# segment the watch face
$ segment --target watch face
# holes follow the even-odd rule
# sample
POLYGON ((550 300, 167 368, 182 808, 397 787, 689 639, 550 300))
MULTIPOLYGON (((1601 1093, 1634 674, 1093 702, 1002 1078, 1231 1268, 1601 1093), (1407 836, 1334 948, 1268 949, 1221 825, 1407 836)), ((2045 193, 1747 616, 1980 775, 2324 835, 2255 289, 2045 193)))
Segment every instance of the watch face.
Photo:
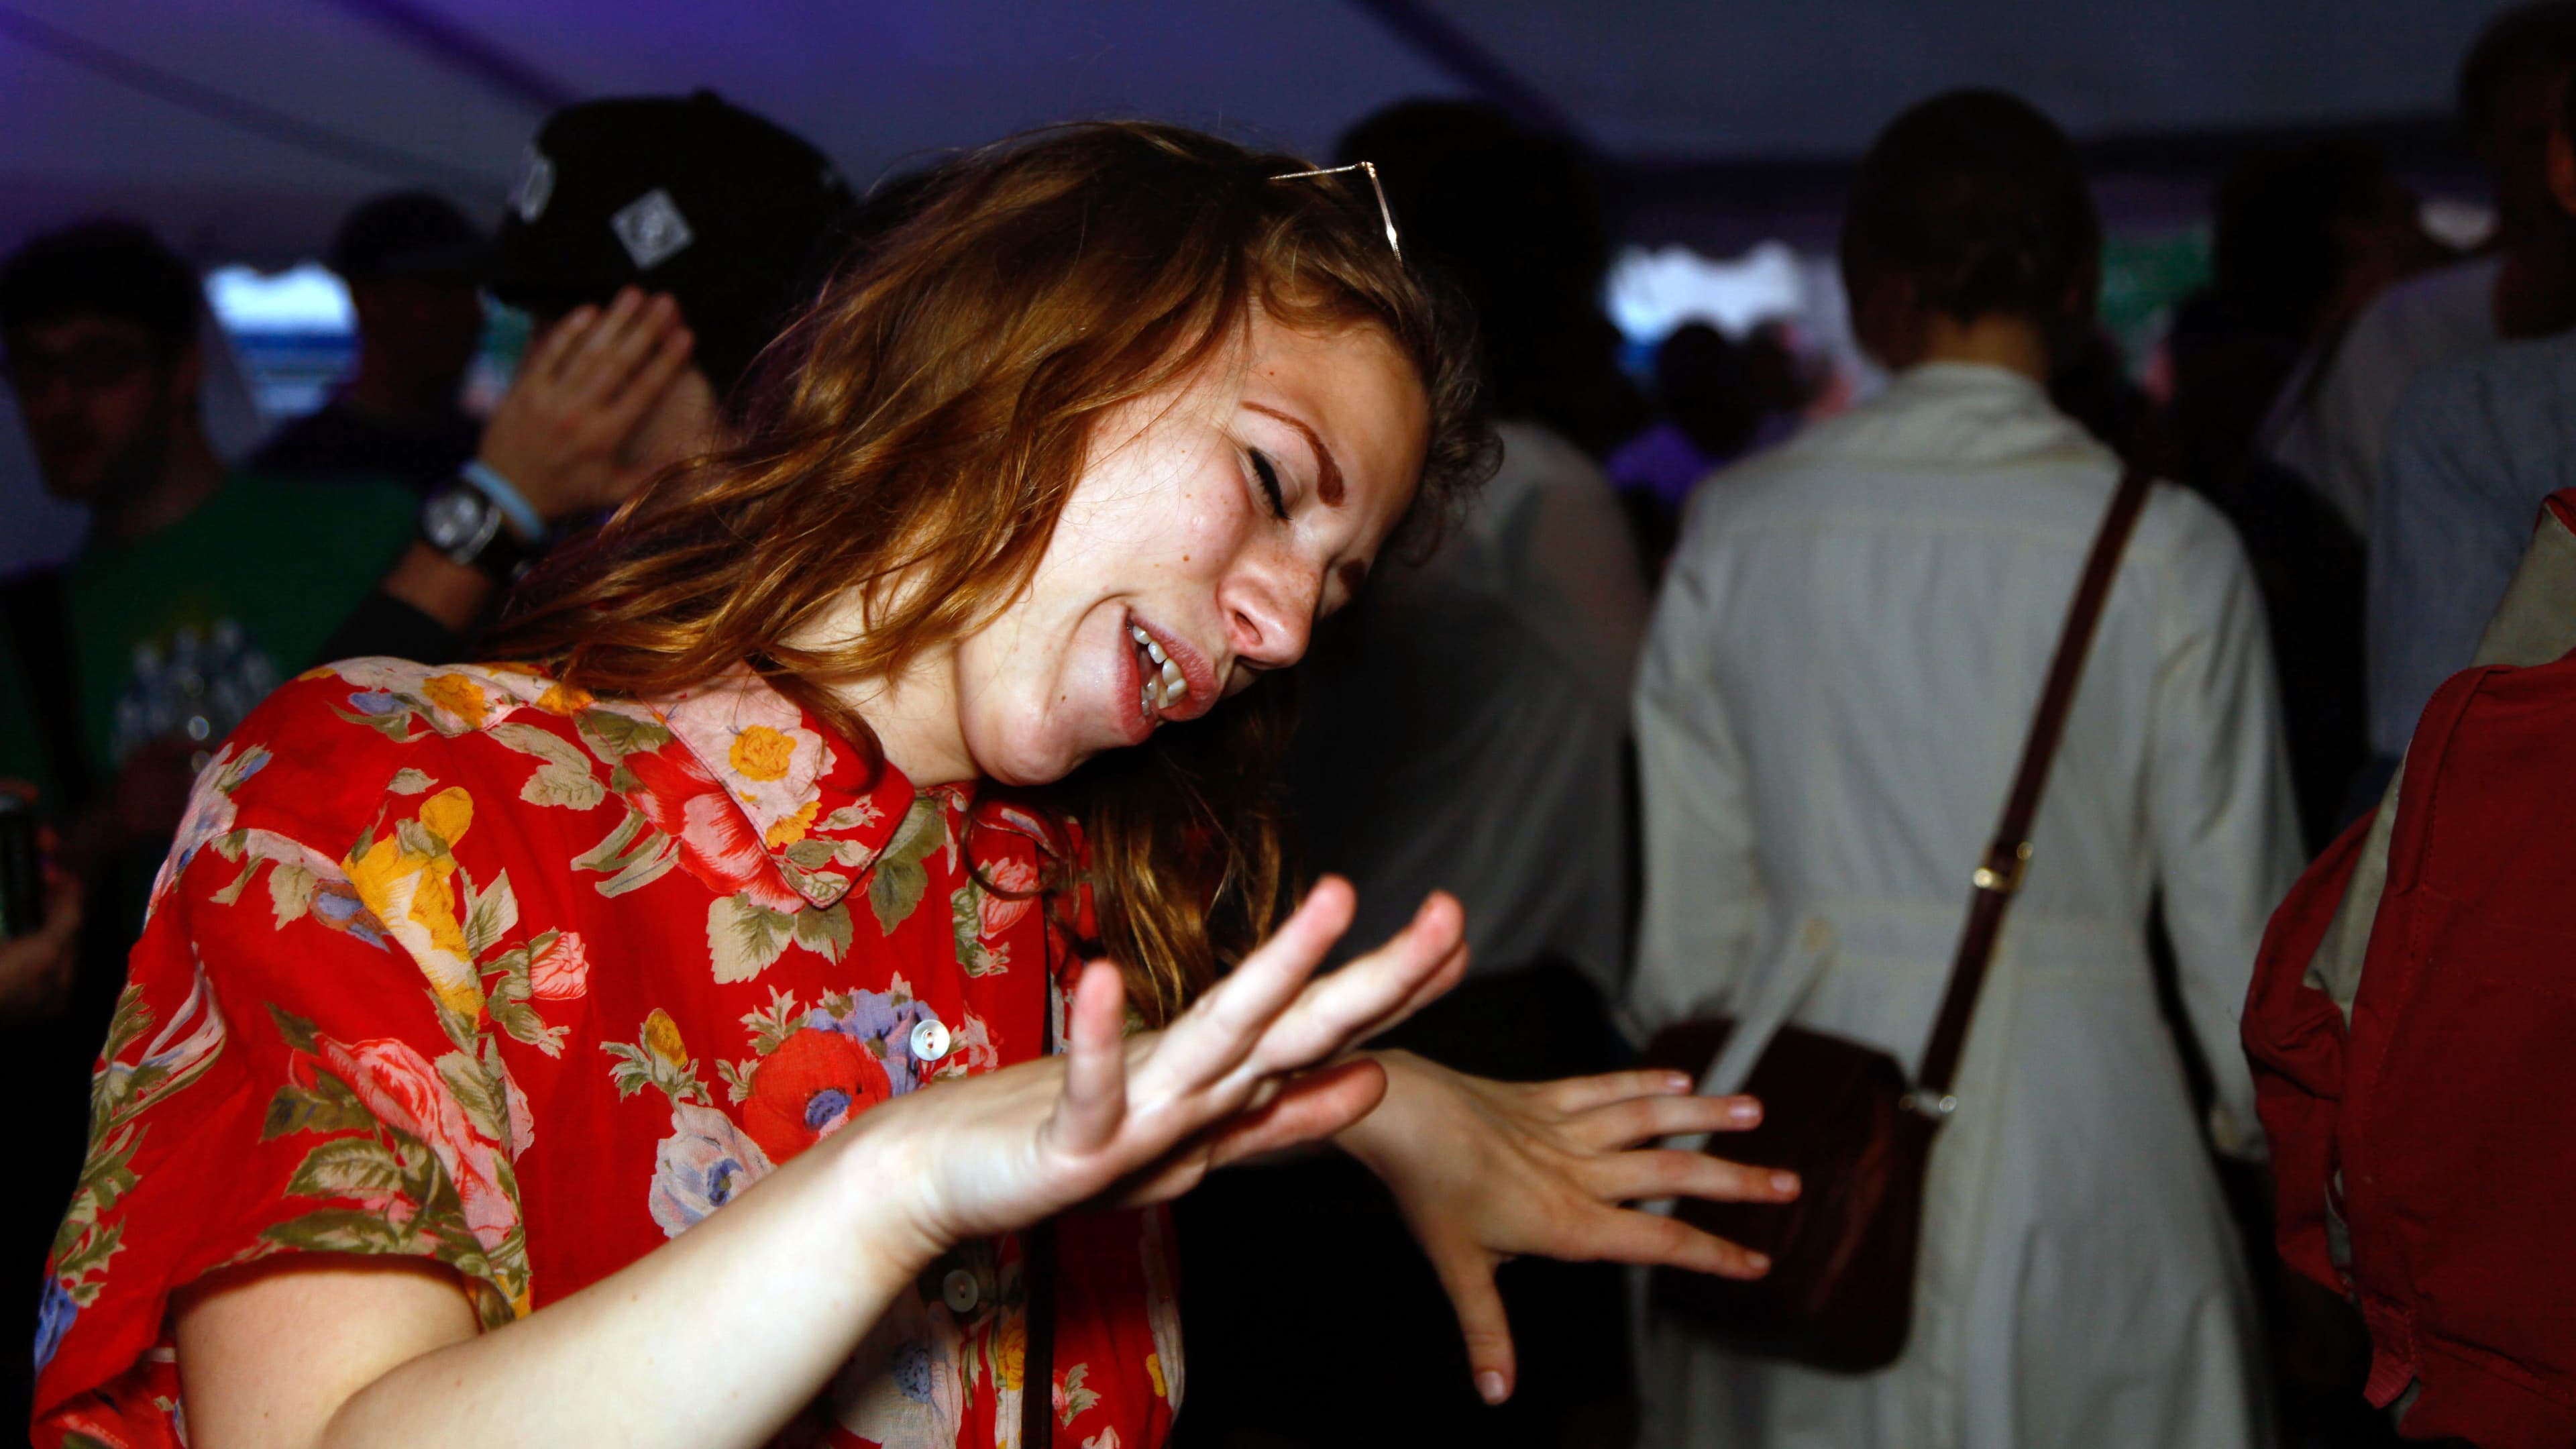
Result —
POLYGON ((424 504, 421 521, 422 531, 432 545, 443 550, 454 551, 471 545, 482 530, 485 512, 491 506, 470 488, 454 488, 433 496, 424 504))

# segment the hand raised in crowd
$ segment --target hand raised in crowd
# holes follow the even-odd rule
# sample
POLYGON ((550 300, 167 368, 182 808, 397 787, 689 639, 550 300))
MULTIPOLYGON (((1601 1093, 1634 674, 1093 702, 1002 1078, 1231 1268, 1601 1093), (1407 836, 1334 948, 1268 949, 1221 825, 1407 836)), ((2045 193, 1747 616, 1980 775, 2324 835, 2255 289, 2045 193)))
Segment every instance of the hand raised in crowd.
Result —
POLYGON ((1490 1404, 1508 1398, 1517 1375, 1513 1343, 1493 1274, 1514 1255, 1665 1266, 1740 1278, 1759 1277, 1768 1260, 1671 1217, 1621 1206, 1639 1200, 1689 1196, 1721 1201, 1786 1202, 1800 1191, 1795 1175, 1730 1163, 1704 1153, 1639 1145, 1670 1136, 1748 1129, 1760 1120, 1760 1106, 1748 1097, 1695 1097, 1691 1079, 1677 1072, 1644 1070, 1534 1084, 1505 1083, 1469 1076, 1401 1051, 1376 1054, 1389 1079, 1386 1102, 1340 1142, 1386 1182, 1457 1310, 1478 1392, 1490 1404))
POLYGON ((652 462, 636 463, 631 442, 649 424, 688 369, 694 340, 673 300, 629 287, 604 308, 582 306, 565 315, 537 338, 485 429, 478 457, 515 487, 550 521, 615 506, 639 488, 656 469, 652 462))

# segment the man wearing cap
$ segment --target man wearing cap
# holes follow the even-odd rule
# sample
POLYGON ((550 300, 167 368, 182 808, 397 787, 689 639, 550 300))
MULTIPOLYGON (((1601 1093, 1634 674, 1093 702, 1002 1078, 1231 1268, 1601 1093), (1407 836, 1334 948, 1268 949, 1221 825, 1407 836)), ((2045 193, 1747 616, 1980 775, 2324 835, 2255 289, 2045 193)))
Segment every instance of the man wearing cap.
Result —
POLYGON ((460 387, 480 345, 485 320, 477 289, 486 259, 486 241, 457 207, 432 193, 406 192, 372 198, 349 215, 333 242, 328 263, 347 285, 358 325, 356 369, 324 407, 286 426, 253 456, 250 466, 269 475, 325 479, 383 478, 420 492, 443 483, 475 453, 481 426, 458 405, 460 387))
POLYGON ((590 101, 556 113, 540 131, 502 219, 487 285, 498 299, 529 312, 537 328, 519 373, 488 424, 476 455, 424 501, 418 541, 323 650, 322 658, 381 654, 429 660, 463 657, 497 595, 569 526, 617 505, 662 468, 725 443, 729 401, 759 355, 817 283, 841 239, 854 199, 821 151, 781 128, 702 90, 688 97, 590 101))

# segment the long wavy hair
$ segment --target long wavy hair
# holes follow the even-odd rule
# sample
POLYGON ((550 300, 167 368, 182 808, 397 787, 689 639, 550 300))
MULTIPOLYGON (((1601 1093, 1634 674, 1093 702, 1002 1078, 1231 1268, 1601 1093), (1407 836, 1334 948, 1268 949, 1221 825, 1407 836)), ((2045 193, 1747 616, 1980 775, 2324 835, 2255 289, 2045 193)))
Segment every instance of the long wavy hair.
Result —
MULTIPOLYGON (((669 471, 528 582, 488 652, 547 665, 594 693, 655 696, 746 664, 883 764, 875 733, 836 693, 853 682, 896 675, 921 652, 974 633, 1021 593, 1041 560, 1103 416, 1228 356, 1258 309, 1296 330, 1378 327, 1413 365, 1429 400, 1430 432, 1423 475, 1401 531, 1418 546, 1491 467, 1462 313, 1393 254, 1368 183, 1356 173, 1279 181, 1308 163, 1164 125, 1101 122, 1046 131, 964 158, 936 181, 918 212, 845 265, 766 356, 743 403, 740 446, 669 471), (826 649, 790 645, 855 586, 872 622, 865 635, 826 649)), ((1278 779, 1293 711, 1276 672, 1199 721, 1164 727, 1144 746, 1109 752, 1034 795, 1084 829, 1099 948, 1125 967, 1138 1008, 1164 1019, 1269 931, 1289 889, 1278 779)))

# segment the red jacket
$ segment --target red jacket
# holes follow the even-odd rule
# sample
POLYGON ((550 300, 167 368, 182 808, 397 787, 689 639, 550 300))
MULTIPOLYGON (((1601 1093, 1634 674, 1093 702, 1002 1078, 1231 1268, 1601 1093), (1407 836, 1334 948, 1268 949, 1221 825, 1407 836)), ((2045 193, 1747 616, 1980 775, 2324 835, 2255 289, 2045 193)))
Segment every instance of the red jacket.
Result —
POLYGON ((2473 667, 2445 683, 2420 719, 2388 819, 2358 823, 2315 863, 2272 918, 2243 1020, 2278 1181, 2279 1245, 2292 1266, 2356 1299, 2375 1345, 2367 1397, 2384 1406, 2415 1389, 2400 1422, 2408 1437, 2460 1437, 2490 1449, 2576 1445, 2576 887, 2576 642, 2576 489, 2551 497, 2533 547, 2473 667))

